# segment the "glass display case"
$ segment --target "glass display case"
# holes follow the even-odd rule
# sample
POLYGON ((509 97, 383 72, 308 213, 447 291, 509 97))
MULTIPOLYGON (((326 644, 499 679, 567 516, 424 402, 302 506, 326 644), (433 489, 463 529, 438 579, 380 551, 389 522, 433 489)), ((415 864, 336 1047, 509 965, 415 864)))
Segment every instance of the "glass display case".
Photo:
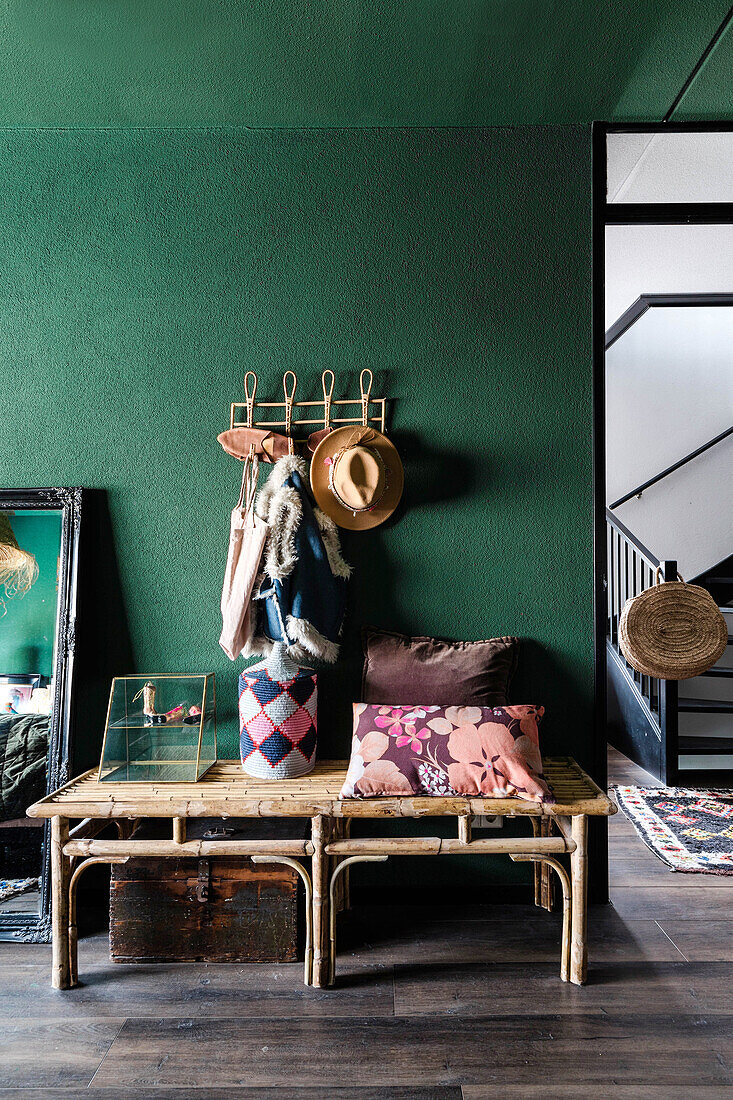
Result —
POLYGON ((116 677, 112 683, 98 779, 102 782, 187 782, 199 780, 215 762, 217 754, 214 674, 184 675, 165 675, 116 677))

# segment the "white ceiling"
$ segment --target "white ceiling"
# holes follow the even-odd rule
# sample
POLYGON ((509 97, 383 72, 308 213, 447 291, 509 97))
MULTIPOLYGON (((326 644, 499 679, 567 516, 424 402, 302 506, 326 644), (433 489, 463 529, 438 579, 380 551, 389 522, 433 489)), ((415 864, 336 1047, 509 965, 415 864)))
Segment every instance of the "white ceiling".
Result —
POLYGON ((655 134, 609 134, 607 140, 607 192, 609 203, 733 202, 733 132, 705 133, 672 133, 655 134))

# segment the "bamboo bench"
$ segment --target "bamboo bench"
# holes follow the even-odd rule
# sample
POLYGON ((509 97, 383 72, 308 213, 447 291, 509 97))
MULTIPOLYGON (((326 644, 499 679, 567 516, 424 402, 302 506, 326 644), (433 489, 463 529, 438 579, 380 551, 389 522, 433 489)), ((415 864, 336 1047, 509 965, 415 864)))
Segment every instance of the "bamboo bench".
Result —
POLYGON ((587 817, 615 814, 615 805, 571 757, 546 759, 545 773, 558 801, 546 806, 516 798, 494 799, 467 797, 393 797, 339 800, 348 762, 324 761, 309 775, 297 780, 260 781, 244 775, 238 761, 220 761, 196 783, 99 783, 93 768, 29 808, 28 816, 51 819, 52 917, 52 979, 54 987, 67 990, 78 983, 76 915, 76 891, 80 875, 92 864, 125 862, 134 856, 249 856, 256 862, 281 862, 293 867, 304 882, 306 905, 305 983, 321 987, 334 983, 337 911, 346 901, 348 869, 356 862, 381 861, 400 855, 508 854, 513 860, 535 862, 535 902, 549 908, 549 869, 559 875, 563 896, 561 979, 583 985, 587 966, 587 817), (186 840, 187 817, 311 818, 311 840, 186 840), (456 817, 456 837, 350 837, 351 820, 433 817, 456 817), (531 837, 471 839, 471 818, 481 815, 530 818, 531 837), (172 838, 165 840, 131 839, 132 823, 141 818, 172 819, 172 838), (112 821, 117 826, 117 839, 94 839, 112 821), (570 856, 570 876, 557 857, 564 853, 570 856))

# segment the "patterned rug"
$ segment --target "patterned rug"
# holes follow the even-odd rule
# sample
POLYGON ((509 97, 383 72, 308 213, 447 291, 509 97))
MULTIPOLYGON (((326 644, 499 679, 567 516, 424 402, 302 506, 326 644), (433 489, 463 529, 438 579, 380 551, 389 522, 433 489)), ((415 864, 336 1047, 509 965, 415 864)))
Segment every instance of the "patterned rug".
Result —
POLYGON ((631 821, 640 837, 653 852, 673 870, 733 876, 733 791, 698 791, 681 788, 650 788, 614 785, 611 789, 615 792, 619 806, 631 821))

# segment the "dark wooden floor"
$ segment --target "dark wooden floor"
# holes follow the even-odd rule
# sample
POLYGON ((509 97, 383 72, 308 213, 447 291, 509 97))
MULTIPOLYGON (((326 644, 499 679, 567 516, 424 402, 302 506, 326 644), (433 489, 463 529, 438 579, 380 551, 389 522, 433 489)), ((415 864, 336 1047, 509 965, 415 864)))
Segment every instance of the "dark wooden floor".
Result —
MULTIPOLYGON (((287 1100, 461 1100, 635 1097, 656 1100, 733 1096, 733 878, 674 874, 652 856, 620 813, 610 822, 612 905, 591 910, 591 978, 583 990, 558 981, 559 917, 525 906, 396 911, 387 923, 383 910, 362 911, 352 919, 351 944, 339 957, 340 988, 334 991, 304 990, 301 965, 123 967, 109 963, 104 935, 80 943, 80 965, 85 985, 69 993, 54 992, 49 986, 49 947, 0 944, 0 1097, 57 1100, 83 1095, 106 1100, 183 1100, 287 1100)), ((648 782, 646 775, 613 753, 610 770, 615 781, 648 782)))

